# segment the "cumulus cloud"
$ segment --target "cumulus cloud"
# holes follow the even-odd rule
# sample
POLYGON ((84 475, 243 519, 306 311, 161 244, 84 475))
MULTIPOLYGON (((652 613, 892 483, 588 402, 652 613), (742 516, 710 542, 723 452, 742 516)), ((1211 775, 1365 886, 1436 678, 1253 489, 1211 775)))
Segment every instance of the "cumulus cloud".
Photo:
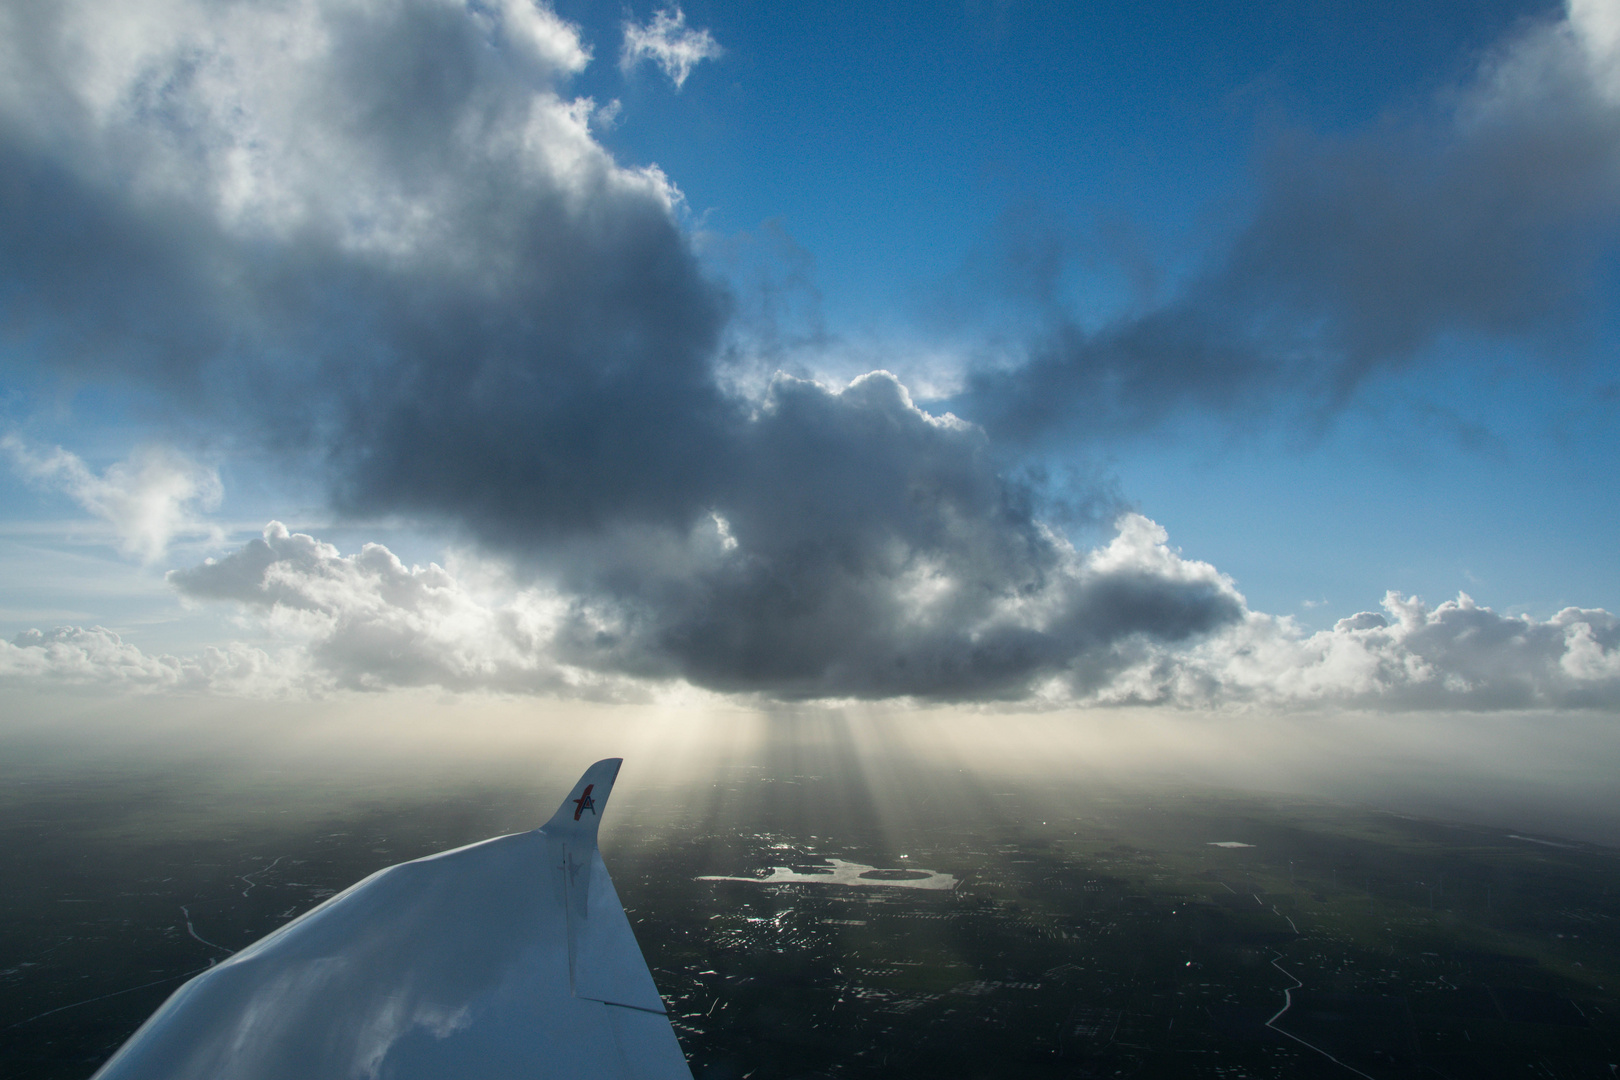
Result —
POLYGON ((407 568, 378 544, 351 556, 278 525, 228 558, 169 575, 172 584, 192 598, 235 601, 304 630, 313 662, 338 686, 369 688, 409 685, 596 694, 628 692, 625 676, 684 680, 721 691, 755 691, 778 697, 910 697, 939 700, 1034 697, 1049 703, 1140 703, 1193 707, 1324 704, 1422 709, 1612 708, 1620 703, 1620 619, 1601 610, 1568 609, 1545 621, 1499 615, 1463 596, 1433 608, 1392 591, 1380 612, 1363 612, 1309 636, 1290 620, 1252 611, 1215 567, 1179 555, 1160 526, 1137 514, 1123 515, 1111 542, 1085 553, 1054 542, 1042 558, 1023 557, 1024 578, 991 579, 984 568, 933 552, 906 558, 893 537, 849 556, 891 560, 881 573, 812 559, 771 581, 769 563, 785 554, 744 545, 731 522, 716 513, 691 548, 706 548, 709 562, 695 592, 731 594, 693 610, 663 602, 644 612, 530 591, 496 602, 476 600, 441 567, 407 568), (762 591, 792 591, 809 611, 789 617, 762 591))
POLYGON ((557 528, 610 515, 656 517, 689 510, 671 479, 713 457, 712 427, 730 408, 711 380, 708 362, 724 318, 725 297, 703 277, 674 216, 679 194, 655 168, 621 168, 589 133, 594 104, 562 92, 589 57, 574 28, 528 0, 488 5, 436 0, 302 0, 271 6, 180 0, 135 0, 112 16, 89 0, 41 6, 20 1, 0 4, 0 170, 0 311, 19 343, 6 362, 154 387, 241 435, 311 457, 332 469, 336 500, 349 508, 459 513, 522 499, 557 528))
POLYGON ((1042 328, 1022 347, 994 357, 971 374, 961 405, 1000 437, 1016 438, 1052 432, 1093 436, 1143 428, 1196 409, 1243 413, 1280 409, 1321 415, 1343 406, 1371 374, 1415 363, 1431 345, 1451 336, 1541 342, 1563 333, 1587 307, 1605 257, 1620 236, 1620 45, 1612 3, 1576 0, 1563 18, 1531 26, 1483 59, 1469 82, 1439 97, 1430 116, 1341 136, 1290 133, 1277 138, 1260 161, 1256 205, 1235 238, 1167 300, 1098 326, 1088 325, 1054 302, 1054 279, 1066 265, 1062 245, 1040 247, 1039 258, 1015 242, 1004 274, 1038 304, 1042 328))
MULTIPOLYGON (((781 375, 738 438, 737 465, 715 490, 712 520, 701 520, 686 538, 671 537, 669 556, 614 558, 609 548, 594 548, 595 622, 578 626, 574 647, 582 657, 598 654, 628 672, 678 676, 715 689, 764 692, 786 697, 907 696, 949 699, 1021 696, 1042 679, 1082 677, 1074 662, 1104 643, 1135 634, 1179 641, 1236 617, 1242 603, 1230 583, 1205 564, 1165 562, 1161 540, 1130 545, 1136 560, 1081 555, 1037 518, 1030 492, 999 474, 982 430, 949 415, 935 417, 916 407, 894 376, 876 371, 839 390, 781 375)), ((1121 537, 1139 539, 1142 531, 1129 525, 1121 537)))
POLYGON ((1499 614, 1463 595, 1434 607, 1392 591, 1385 596, 1382 612, 1364 612, 1339 620, 1333 628, 1305 636, 1289 619, 1249 611, 1241 621, 1183 651, 1147 648, 1106 687, 1093 694, 1093 701, 1160 702, 1202 707, 1239 704, 1284 705, 1331 704, 1389 709, 1435 709, 1452 710, 1613 709, 1620 706, 1620 619, 1603 610, 1568 608, 1543 621, 1499 614))
MULTIPOLYGON (((846 423, 888 428, 888 437, 955 442, 969 468, 871 478, 865 490, 837 486, 866 464, 854 457, 829 464, 822 489, 786 493, 762 515, 751 499, 735 517, 715 510, 687 535, 625 537, 633 555, 597 565, 592 589, 563 594, 531 587, 500 599, 479 599, 440 566, 406 567, 386 548, 370 544, 353 556, 277 524, 229 557, 169 574, 169 581, 188 599, 233 601, 263 615, 278 634, 304 640, 310 661, 340 687, 365 688, 416 685, 574 694, 623 693, 630 680, 688 683, 715 690, 785 698, 906 696, 942 700, 1022 697, 1043 684, 1090 687, 1111 676, 1113 646, 1132 637, 1164 643, 1188 640, 1241 617, 1243 602, 1227 578, 1170 550, 1159 527, 1138 516, 1127 517, 1112 544, 1091 553, 1076 552, 1012 504, 994 508, 1020 527, 989 521, 981 500, 1004 498, 989 471, 970 467, 982 447, 966 424, 929 418, 902 399, 893 379, 871 378, 839 394, 797 382, 778 392, 769 413, 848 407, 846 423), (839 519, 815 533, 796 524, 819 514, 839 519), (891 427, 900 409, 911 430, 891 427)), ((789 443, 819 435, 830 448, 840 443, 813 414, 772 438, 789 443)))
MULTIPOLYGON (((450 0, 301 0, 271 8, 174 0, 136 0, 108 19, 96 3, 7 4, 6 70, 31 74, 0 86, 0 148, 17 166, 0 195, 5 315, 30 332, 31 353, 57 368, 137 378, 323 468, 339 510, 457 526, 544 589, 516 608, 482 604, 430 570, 405 569, 379 548, 347 558, 287 536, 173 580, 184 593, 255 602, 279 631, 300 625, 315 663, 339 684, 564 686, 574 671, 790 697, 910 695, 938 699, 1013 698, 1048 680, 1103 677, 1075 661, 1132 634, 1179 641, 1236 618, 1241 602, 1212 569, 1188 579, 1128 566, 1095 567, 1037 519, 1030 489, 1005 477, 976 426, 918 410, 896 378, 881 371, 838 387, 783 376, 747 395, 724 389, 714 370, 729 300, 703 276, 676 219, 678 195, 656 170, 622 168, 589 134, 592 105, 562 92, 589 56, 573 27, 531 4, 467 5, 450 0), (228 576, 247 574, 262 593, 229 593, 228 576)), ((644 40, 678 80, 710 42, 665 11, 644 40)))
POLYGON ((647 24, 641 25, 627 19, 623 25, 623 44, 620 63, 622 71, 628 73, 644 60, 650 60, 657 64, 678 89, 682 87, 694 65, 706 59, 717 59, 725 52, 708 30, 697 30, 687 27, 683 11, 678 6, 673 9, 659 9, 647 24))
POLYGON ((98 627, 59 627, 49 631, 29 630, 17 635, 11 642, 0 641, 0 679, 63 685, 103 686, 138 690, 221 691, 260 695, 287 691, 290 671, 286 660, 277 661, 261 650, 237 643, 206 649, 188 658, 148 654, 108 629, 98 627))
POLYGON ((223 559, 169 573, 168 580, 182 595, 194 599, 235 602, 265 616, 268 630, 297 645, 305 659, 305 686, 315 689, 372 689, 418 686, 521 692, 556 692, 585 697, 602 693, 607 680, 558 664, 550 646, 567 604, 541 591, 525 590, 497 605, 482 601, 438 564, 408 567, 382 545, 367 544, 356 555, 342 556, 335 547, 272 522, 260 537, 223 559))
POLYGON ((14 433, 0 439, 0 445, 11 457, 15 470, 28 481, 63 492, 88 511, 110 523, 118 533, 123 549, 151 563, 162 556, 173 536, 198 527, 192 509, 212 510, 219 502, 223 491, 216 470, 201 466, 173 449, 156 446, 142 447, 126 461, 115 463, 98 475, 76 455, 58 446, 43 452, 30 447, 14 433))
MULTIPOLYGON (((1061 549, 1038 584, 986 598, 983 582, 963 583, 939 560, 894 566, 887 591, 839 625, 848 641, 810 636, 802 655, 782 651, 782 627, 750 625, 747 612, 715 606, 737 622, 702 631, 735 634, 741 659, 722 665, 686 622, 669 625, 614 606, 495 580, 500 587, 475 590, 439 565, 407 567, 383 546, 372 544, 352 555, 276 523, 231 555, 168 576, 187 599, 237 604, 280 644, 274 653, 238 642, 190 657, 150 656, 103 628, 29 631, 0 646, 0 679, 258 695, 417 687, 619 699, 643 697, 661 685, 683 684, 783 698, 908 696, 918 700, 1018 699, 1042 705, 1160 705, 1189 709, 1334 707, 1439 712, 1620 708, 1620 619, 1602 610, 1569 608, 1545 620, 1500 615, 1464 596, 1435 606, 1391 591, 1379 612, 1360 612, 1323 631, 1306 635, 1288 618, 1251 611, 1226 577, 1170 547, 1163 529, 1140 515, 1126 514, 1109 543, 1087 552, 1061 549), (748 634, 766 637, 754 652, 748 634)), ((724 561, 743 549, 726 519, 715 514, 706 541, 712 557, 724 561)))

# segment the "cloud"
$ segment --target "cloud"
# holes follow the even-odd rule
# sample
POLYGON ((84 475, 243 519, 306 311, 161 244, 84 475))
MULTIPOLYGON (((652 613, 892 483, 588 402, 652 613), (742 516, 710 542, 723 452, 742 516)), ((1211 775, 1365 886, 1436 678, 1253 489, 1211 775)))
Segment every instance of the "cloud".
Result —
POLYGON ((589 133, 594 104, 560 92, 589 57, 573 27, 524 0, 489 6, 433 0, 302 0, 274 6, 133 0, 112 17, 90 0, 42 6, 0 2, 0 153, 0 313, 17 343, 2 358, 12 373, 38 368, 63 380, 102 379, 162 394, 250 453, 266 446, 325 475, 339 509, 463 525, 486 542, 533 549, 608 527, 685 527, 702 514, 747 405, 721 393, 710 367, 727 311, 726 295, 704 276, 675 218, 680 195, 655 168, 621 168, 589 133))
POLYGON ((1109 556, 1083 556, 1036 518, 1031 492, 1001 476, 982 431, 951 416, 933 416, 916 407, 894 376, 875 371, 839 390, 781 375, 738 437, 733 467, 714 488, 710 516, 697 520, 685 536, 669 533, 655 554, 645 533, 591 548, 591 567, 577 562, 571 580, 591 582, 592 619, 573 624, 567 652, 584 664, 608 664, 627 673, 682 678, 713 689, 787 697, 908 696, 948 700, 1023 696, 1041 680, 1082 676, 1072 665, 1104 644, 1135 633, 1176 641, 1235 619, 1242 605, 1230 583, 1204 564, 1182 563, 1129 524, 1109 556))
MULTIPOLYGON (((282 538, 174 580, 183 592, 253 601, 279 633, 299 627, 315 665, 338 685, 567 686, 572 677, 668 680, 779 697, 910 695, 949 700, 1018 697, 1043 680, 1082 677, 1074 660, 1132 633, 1179 640, 1235 618, 1241 604, 1213 570, 1197 580, 1091 566, 1037 519, 1029 486, 1003 476, 979 428, 917 409, 894 376, 879 371, 837 388, 783 376, 744 393, 723 388, 716 370, 730 299, 704 276, 677 219, 678 194, 656 170, 622 168, 589 134, 592 106, 560 92, 588 57, 574 30, 544 9, 411 0, 379 7, 350 0, 304 0, 274 8, 143 0, 108 18, 91 2, 9 6, 8 64, 32 77, 0 84, 0 152, 17 166, 0 195, 0 301, 42 365, 153 385, 250 446, 259 439, 326 474, 337 509, 460 529, 548 597, 545 646, 523 643, 536 610, 483 605, 429 571, 406 570, 380 549, 344 559, 282 538), (228 573, 247 574, 263 594, 226 591, 228 573)), ((686 40, 667 11, 652 41, 686 40)))
POLYGON ((12 433, 0 440, 0 446, 11 455, 14 469, 28 481, 63 492, 87 510, 111 524, 118 533, 122 548, 149 563, 161 557, 174 535, 197 527, 191 508, 212 509, 218 505, 223 492, 216 470, 202 467, 173 449, 155 446, 142 447, 126 461, 115 463, 98 476, 77 456, 59 446, 41 454, 12 433))
POLYGON ((499 600, 477 598, 442 567, 407 567, 379 544, 351 556, 273 522, 262 537, 223 559, 169 574, 169 581, 188 599, 233 601, 262 614, 277 634, 306 641, 309 660, 338 686, 358 688, 416 685, 574 694, 623 693, 629 679, 789 698, 908 696, 934 700, 1018 698, 1047 682, 1091 684, 1109 676, 1108 648, 1130 637, 1182 642, 1241 617, 1242 599, 1222 574, 1170 551, 1158 526, 1131 515, 1110 546, 1078 554, 1013 503, 983 459, 982 436, 957 420, 930 418, 912 405, 892 377, 872 375, 840 393, 794 380, 784 380, 763 412, 753 458, 769 483, 772 454, 803 453, 809 440, 828 455, 814 480, 768 501, 752 493, 707 515, 685 535, 635 530, 577 553, 568 593, 531 587, 499 600), (934 442, 932 452, 894 453, 885 443, 934 442))
MULTIPOLYGON (((351 555, 276 523, 235 553, 168 576, 188 600, 238 604, 278 644, 274 652, 237 642, 189 657, 149 656, 104 628, 31 630, 0 646, 0 679, 256 696, 309 695, 410 687, 625 700, 684 685, 777 698, 909 697, 921 701, 1018 700, 1038 707, 1152 705, 1195 710, 1337 708, 1446 712, 1620 709, 1620 618, 1601 610, 1569 608, 1545 620, 1500 615, 1462 595, 1435 607, 1391 591, 1379 612, 1360 612, 1319 633, 1304 635, 1290 619, 1252 611, 1218 570, 1176 553, 1159 525, 1127 513, 1110 542, 1088 552, 1059 549, 1040 583, 990 595, 983 581, 966 583, 941 559, 896 564, 888 579, 853 571, 811 618, 782 618, 776 601, 752 594, 746 567, 732 594, 695 611, 650 604, 646 612, 531 587, 489 573, 478 591, 441 566, 408 567, 378 544, 351 555), (795 652, 782 639, 792 632, 804 639, 795 652), (878 595, 860 599, 855 583, 878 595)), ((716 565, 740 556, 730 522, 716 514, 704 540, 716 565)), ((699 591, 717 591, 725 583, 717 573, 699 591)))
POLYGON ((113 17, 88 0, 44 7, 5 3, 0 88, 0 166, 10 180, 0 195, 0 309, 17 341, 7 364, 154 388, 249 442, 261 440, 333 471, 337 500, 353 509, 456 510, 440 504, 508 503, 511 484, 523 484, 552 516, 667 515, 667 476, 641 462, 700 469, 712 446, 703 428, 727 410, 707 367, 725 315, 725 296, 703 277, 674 217, 679 194, 655 168, 621 168, 589 133, 594 103, 560 93, 588 57, 574 28, 525 0, 487 6, 420 0, 378 5, 351 0, 304 0, 273 6, 134 0, 113 17), (464 471, 477 459, 484 479, 469 485, 464 471))
POLYGON ((1605 257, 1620 237, 1620 44, 1611 5, 1581 0, 1562 19, 1531 25, 1484 59, 1468 82, 1439 97, 1430 116, 1335 137, 1290 132, 1277 137, 1259 162, 1257 198, 1245 225, 1170 297, 1097 326, 1073 316, 1053 298, 1068 257, 1062 246, 1011 243, 1000 277, 1017 285, 1042 320, 1039 332, 978 365, 956 407, 985 423, 998 438, 1036 437, 1053 431, 1090 438, 1149 427, 1189 412, 1329 414, 1347 403, 1369 376, 1413 364, 1442 340, 1479 338, 1538 343, 1549 357, 1569 350, 1546 347, 1586 312, 1605 257))
POLYGON ((645 59, 654 61, 671 80, 677 89, 681 88, 695 65, 706 59, 717 59, 725 52, 708 30, 696 30, 686 27, 684 12, 678 6, 673 9, 659 9, 645 26, 626 19, 623 25, 624 37, 620 63, 621 69, 627 74, 645 59))
POLYGON ((347 558, 331 546, 272 521, 262 536, 225 558, 168 574, 169 581, 183 596, 197 600, 233 601, 264 616, 268 631, 295 644, 301 655, 301 685, 311 691, 428 686, 457 690, 564 693, 573 696, 603 696, 613 681, 559 665, 548 647, 567 604, 539 590, 524 590, 496 606, 481 601, 441 566, 407 567, 383 545, 370 544, 347 558))
POLYGON ((112 687, 150 691, 216 691, 262 696, 286 691, 286 669, 261 650, 237 643, 206 649, 188 658, 147 654, 112 631, 99 627, 59 627, 49 631, 27 630, 8 642, 0 640, 0 679, 27 682, 112 687))
POLYGON ((1241 621, 1183 651, 1149 648, 1092 700, 1120 702, 1164 702, 1190 706, 1331 704, 1360 707, 1453 710, 1612 709, 1620 706, 1620 619, 1603 610, 1568 608, 1543 621, 1501 615, 1463 595, 1434 607, 1392 591, 1384 599, 1382 612, 1364 612, 1342 619, 1331 629, 1304 636, 1289 619, 1251 612, 1241 621))

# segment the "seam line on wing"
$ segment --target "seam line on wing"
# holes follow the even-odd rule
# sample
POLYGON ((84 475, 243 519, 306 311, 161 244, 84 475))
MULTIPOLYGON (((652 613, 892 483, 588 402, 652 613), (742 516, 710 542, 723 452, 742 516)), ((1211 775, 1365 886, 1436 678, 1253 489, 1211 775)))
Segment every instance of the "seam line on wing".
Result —
POLYGON ((581 999, 595 1001, 610 1006, 624 1008, 660 1016, 669 1016, 666 1010, 660 1010, 602 999, 586 998, 581 999))

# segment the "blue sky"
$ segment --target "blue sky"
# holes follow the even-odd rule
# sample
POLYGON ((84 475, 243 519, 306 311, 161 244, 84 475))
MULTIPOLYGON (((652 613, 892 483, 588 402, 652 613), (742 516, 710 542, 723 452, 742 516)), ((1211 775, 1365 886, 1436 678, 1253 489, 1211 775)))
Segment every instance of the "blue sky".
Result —
MULTIPOLYGON (((1557 15, 1548 4, 1246 5, 1241 14, 1194 6, 984 4, 802 10, 752 5, 685 8, 690 23, 711 27, 728 52, 719 62, 700 68, 678 94, 646 68, 627 82, 612 64, 598 64, 578 81, 582 92, 625 102, 624 121, 603 140, 626 160, 658 162, 676 179, 696 212, 723 235, 778 220, 815 258, 829 314, 848 323, 912 324, 921 293, 954 274, 992 237, 998 219, 1028 199, 1077 230, 1100 223, 1122 227, 1170 264, 1203 252, 1219 224, 1244 202, 1256 146, 1277 130, 1297 127, 1321 134, 1359 130, 1389 115, 1428 112, 1434 95, 1467 76, 1479 57, 1525 20, 1557 15)), ((559 8, 610 56, 617 37, 617 14, 582 5, 559 8)))
POLYGON ((1611 495, 1620 453, 1614 256, 1620 213, 1620 17, 1612 3, 1179 6, 988 3, 840 8, 401 0, 366 13, 341 0, 221 8, 135 4, 107 27, 73 4, 47 18, 8 4, 0 146, 17 181, 1 203, 0 416, 10 468, 0 475, 0 630, 10 677, 222 689, 327 692, 412 685, 616 698, 682 687, 763 697, 1112 703, 1340 700, 1405 707, 1587 707, 1620 699, 1620 502, 1611 495), (1365 619, 1391 590, 1427 606, 1365 619))

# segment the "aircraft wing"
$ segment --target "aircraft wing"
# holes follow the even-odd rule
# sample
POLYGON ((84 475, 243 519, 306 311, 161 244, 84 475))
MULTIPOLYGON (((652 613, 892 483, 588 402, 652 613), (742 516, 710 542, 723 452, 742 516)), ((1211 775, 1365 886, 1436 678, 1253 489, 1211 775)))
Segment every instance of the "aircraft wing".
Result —
POLYGON ((690 1080, 691 1074, 597 847, 597 825, 622 761, 609 758, 590 767, 550 821, 536 831, 505 836, 380 870, 180 987, 103 1067, 92 1080, 427 1080, 509 1080, 515 1078, 690 1080))

